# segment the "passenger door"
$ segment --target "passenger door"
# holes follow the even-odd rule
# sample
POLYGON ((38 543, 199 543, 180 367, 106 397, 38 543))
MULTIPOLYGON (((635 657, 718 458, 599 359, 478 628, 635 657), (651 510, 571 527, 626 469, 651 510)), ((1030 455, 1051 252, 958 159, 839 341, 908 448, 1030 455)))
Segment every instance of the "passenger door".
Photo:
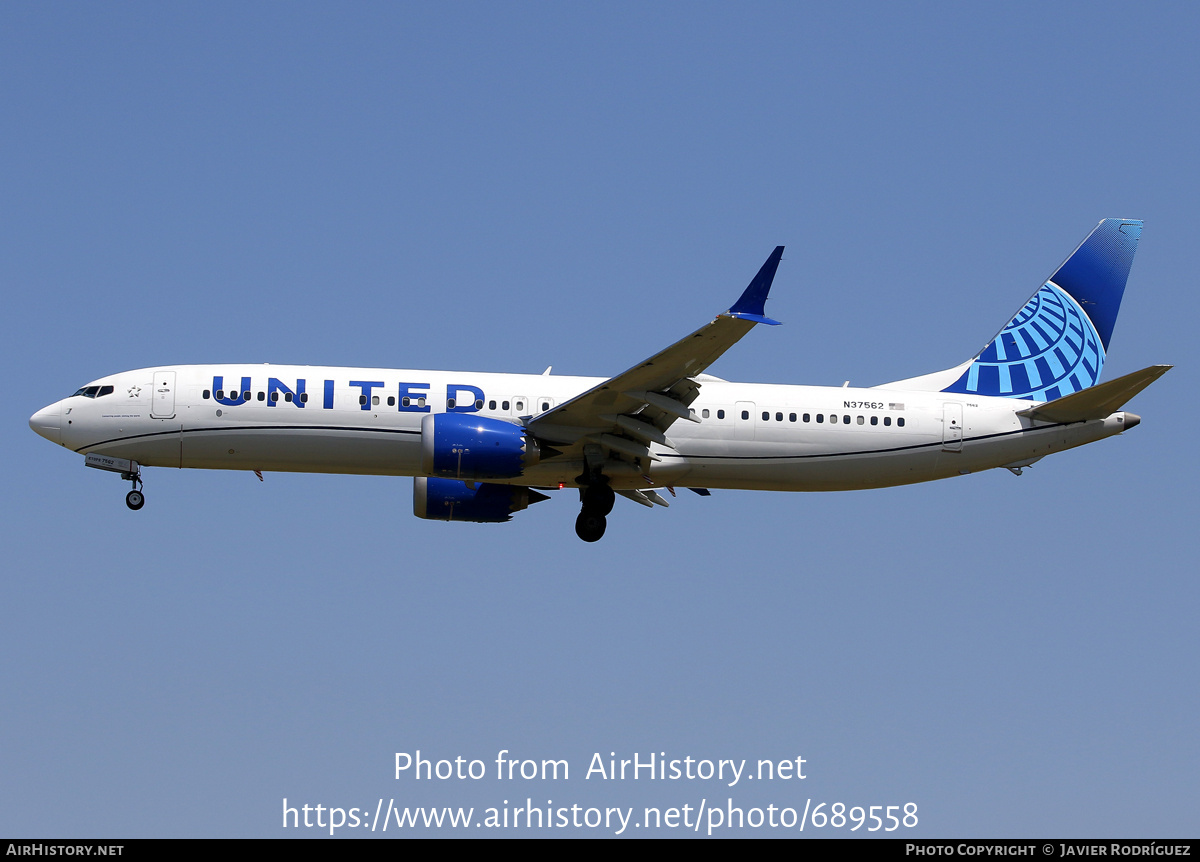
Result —
POLYGON ((176 373, 172 371, 156 371, 154 375, 151 414, 151 418, 168 419, 175 415, 175 381, 176 373))
POLYGON ((951 452, 961 452, 963 443, 963 407, 961 403, 949 402, 944 404, 943 423, 943 450, 951 452))

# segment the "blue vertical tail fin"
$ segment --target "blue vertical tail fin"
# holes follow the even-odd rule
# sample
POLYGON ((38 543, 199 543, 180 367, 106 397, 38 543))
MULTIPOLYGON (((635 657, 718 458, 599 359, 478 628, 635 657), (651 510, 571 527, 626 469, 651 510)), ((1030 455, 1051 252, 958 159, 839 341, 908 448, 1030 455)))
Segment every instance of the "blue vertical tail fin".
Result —
MULTIPOLYGON (((1050 401, 1095 385, 1099 379, 1142 228, 1140 220, 1104 219, 992 341, 970 362, 952 370, 957 378, 947 385, 932 387, 947 392, 1050 401)), ((924 380, 935 382, 940 375, 928 375, 924 380)))

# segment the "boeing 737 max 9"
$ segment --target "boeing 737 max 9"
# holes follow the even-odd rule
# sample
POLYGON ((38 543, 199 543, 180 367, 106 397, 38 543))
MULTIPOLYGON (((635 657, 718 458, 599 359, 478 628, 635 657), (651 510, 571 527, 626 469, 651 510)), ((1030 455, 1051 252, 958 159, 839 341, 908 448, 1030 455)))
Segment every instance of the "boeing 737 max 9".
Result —
POLYGON ((1105 219, 976 357, 945 371, 868 388, 734 383, 706 374, 704 370, 757 324, 777 324, 765 315, 765 302, 784 248, 776 248, 733 306, 688 336, 617 376, 606 379, 542 375, 269 365, 164 366, 125 372, 96 380, 33 415, 29 424, 39 435, 85 456, 86 465, 116 472, 133 484, 126 505, 142 508, 142 466, 414 476, 414 512, 419 518, 500 523, 558 488, 578 488, 581 507, 575 530, 586 542, 600 539, 617 494, 646 506, 668 505, 658 489, 684 487, 706 496, 709 488, 796 491, 862 489, 928 481, 1002 466, 1017 474, 1046 455, 1121 433, 1141 420, 1119 408, 1171 367, 1153 366, 1105 383, 1098 383, 1142 225, 1137 220, 1105 219))

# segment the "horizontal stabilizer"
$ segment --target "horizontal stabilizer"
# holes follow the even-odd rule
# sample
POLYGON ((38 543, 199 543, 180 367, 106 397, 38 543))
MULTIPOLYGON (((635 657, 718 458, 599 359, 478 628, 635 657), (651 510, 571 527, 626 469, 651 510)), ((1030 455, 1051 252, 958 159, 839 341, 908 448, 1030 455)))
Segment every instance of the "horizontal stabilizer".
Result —
POLYGON ((1102 419, 1117 411, 1127 402, 1173 367, 1169 365, 1156 365, 1031 408, 1017 412, 1022 416, 1035 420, 1062 424, 1102 419))

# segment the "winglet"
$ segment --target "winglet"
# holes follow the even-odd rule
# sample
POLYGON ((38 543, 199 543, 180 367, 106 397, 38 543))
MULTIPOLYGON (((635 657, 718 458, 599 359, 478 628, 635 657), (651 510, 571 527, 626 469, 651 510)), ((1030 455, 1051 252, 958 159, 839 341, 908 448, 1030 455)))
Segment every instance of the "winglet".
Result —
POLYGON ((757 323, 764 323, 770 325, 779 325, 781 322, 765 317, 765 303, 785 247, 779 245, 771 254, 735 304, 726 312, 725 316, 748 320, 757 323))

